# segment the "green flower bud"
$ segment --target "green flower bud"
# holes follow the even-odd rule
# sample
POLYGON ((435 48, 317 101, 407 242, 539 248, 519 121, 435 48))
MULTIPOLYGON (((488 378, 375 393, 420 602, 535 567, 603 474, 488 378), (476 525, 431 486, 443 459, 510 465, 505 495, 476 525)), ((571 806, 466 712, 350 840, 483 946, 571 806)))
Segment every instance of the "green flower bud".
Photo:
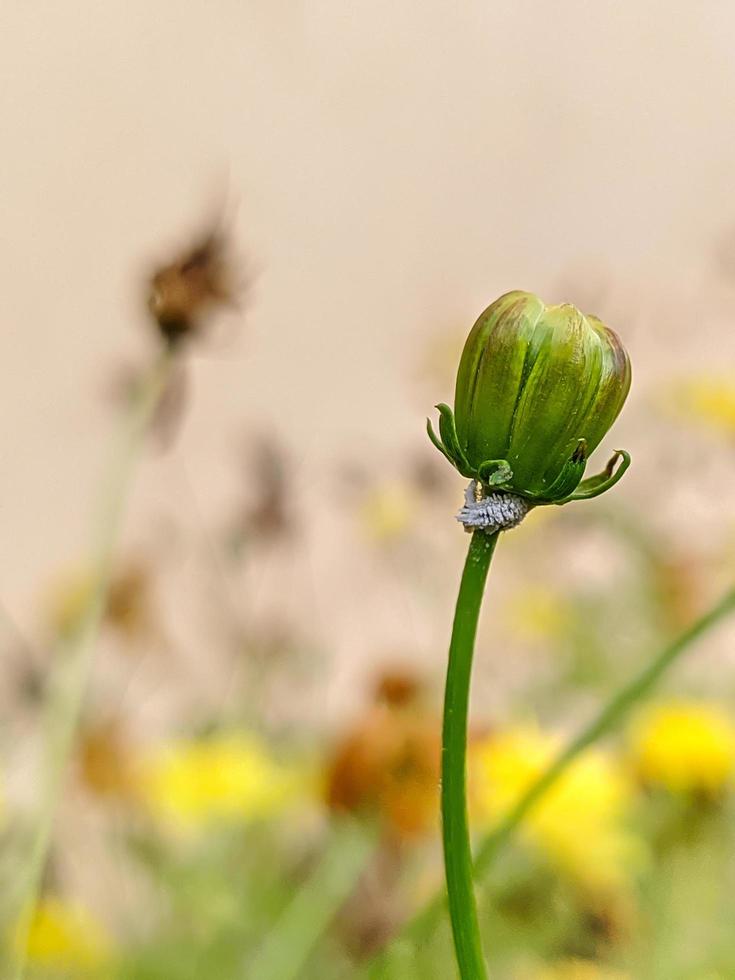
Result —
POLYGON ((629 464, 629 454, 618 450, 602 475, 582 481, 587 460, 617 418, 630 389, 631 371, 628 355, 616 334, 595 317, 585 315, 572 305, 547 306, 533 294, 517 291, 503 295, 481 314, 466 341, 457 376, 454 413, 445 405, 439 405, 441 439, 428 427, 433 442, 462 474, 477 481, 483 488, 514 493, 536 504, 559 503, 598 495, 616 483, 629 464))

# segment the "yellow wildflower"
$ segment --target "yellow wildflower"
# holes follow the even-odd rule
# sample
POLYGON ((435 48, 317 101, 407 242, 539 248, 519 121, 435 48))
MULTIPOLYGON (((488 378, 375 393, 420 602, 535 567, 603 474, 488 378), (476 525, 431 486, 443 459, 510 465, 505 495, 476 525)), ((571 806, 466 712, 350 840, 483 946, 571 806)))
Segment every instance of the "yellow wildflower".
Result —
POLYGON ((702 792, 713 795, 722 791, 732 780, 735 773, 735 721, 716 705, 683 701, 673 701, 650 708, 641 715, 631 728, 630 737, 631 752, 636 771, 645 781, 660 784, 673 792, 702 792))
POLYGON ((558 638, 568 629, 571 619, 571 612, 568 602, 559 594, 550 589, 539 586, 525 589, 514 597, 507 606, 506 616, 508 624, 515 635, 526 642, 535 642, 558 638))
POLYGON ((731 377, 699 376, 685 380, 674 386, 667 399, 669 407, 678 415, 704 423, 728 435, 735 435, 735 384, 731 377))
POLYGON ((48 896, 40 902, 33 913, 27 936, 27 956, 30 963, 49 969, 74 971, 74 975, 91 975, 108 963, 112 953, 112 941, 104 928, 83 906, 48 896))
POLYGON ((362 504, 360 512, 360 520, 366 536, 377 543, 388 543, 403 536, 410 529, 415 511, 415 502, 410 488, 400 483, 389 483, 384 485, 375 487, 369 492, 362 504))
MULTIPOLYGON (((627 885, 631 874, 641 858, 641 845, 624 825, 632 795, 632 787, 610 757, 601 750, 586 750, 543 797, 526 818, 521 828, 521 836, 555 868, 585 890, 599 896, 617 893, 627 885)), ((509 811, 529 786, 548 766, 558 753, 559 740, 532 727, 512 729, 477 742, 472 750, 474 807, 477 820, 491 825, 509 811)))
POLYGON ((245 821, 267 818, 281 811, 307 791, 308 778, 304 773, 285 767, 275 760, 260 741, 248 733, 229 733, 198 740, 190 739, 175 740, 156 748, 142 763, 140 769, 140 794, 151 813, 163 822, 184 833, 198 830, 213 823, 245 821))

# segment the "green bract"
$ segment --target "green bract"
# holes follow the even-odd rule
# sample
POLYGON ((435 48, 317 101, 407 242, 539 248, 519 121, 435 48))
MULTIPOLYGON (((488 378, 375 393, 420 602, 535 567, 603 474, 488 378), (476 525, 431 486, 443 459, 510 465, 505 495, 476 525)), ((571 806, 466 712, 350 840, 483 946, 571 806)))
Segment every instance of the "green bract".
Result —
POLYGON ((477 320, 465 344, 457 376, 454 411, 440 403, 439 439, 428 421, 429 438, 463 476, 477 480, 485 487, 517 494, 537 504, 558 503, 597 496, 618 481, 631 462, 628 453, 617 450, 603 473, 583 481, 587 458, 602 440, 621 410, 631 384, 630 360, 617 335, 594 316, 585 315, 572 305, 547 306, 533 294, 515 290, 500 297, 477 320))

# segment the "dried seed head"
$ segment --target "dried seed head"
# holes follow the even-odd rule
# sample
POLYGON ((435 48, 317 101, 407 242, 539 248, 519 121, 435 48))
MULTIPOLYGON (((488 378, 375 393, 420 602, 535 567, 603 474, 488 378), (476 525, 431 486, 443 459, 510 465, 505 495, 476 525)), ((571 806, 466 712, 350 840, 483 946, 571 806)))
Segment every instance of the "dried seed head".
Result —
POLYGON ((174 345, 200 331, 205 317, 218 307, 234 304, 236 292, 227 239, 223 232, 216 230, 210 232, 200 241, 170 263, 155 271, 149 282, 148 306, 167 344, 174 345))

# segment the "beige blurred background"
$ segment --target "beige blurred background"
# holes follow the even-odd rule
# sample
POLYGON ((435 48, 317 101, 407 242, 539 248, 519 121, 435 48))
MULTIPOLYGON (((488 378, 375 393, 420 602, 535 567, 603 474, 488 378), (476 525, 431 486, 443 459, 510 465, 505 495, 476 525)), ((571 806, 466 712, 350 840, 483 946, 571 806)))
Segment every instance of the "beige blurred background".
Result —
MULTIPOLYGON (((242 475, 232 461, 242 439, 272 432, 290 452, 289 489, 306 528, 293 555, 281 552, 250 574, 248 608, 296 619, 334 659, 320 709, 339 717, 377 649, 442 657, 452 592, 428 611, 370 552, 354 547, 342 498, 350 489, 334 475, 337 458, 350 457, 389 480, 424 440, 423 421, 432 404, 452 392, 422 376, 423 354, 444 331, 463 331, 499 292, 519 287, 591 308, 618 329, 633 353, 636 388, 613 438, 631 451, 636 464, 617 492, 673 536, 690 520, 710 536, 719 533, 733 470, 720 442, 703 438, 709 477, 662 486, 656 423, 642 423, 659 378, 695 369, 730 371, 735 359, 734 280, 722 271, 735 218, 735 8, 729 2, 374 2, 35 2, 6 1, 0 10, 0 269, 0 597, 20 628, 32 634, 42 590, 57 569, 84 556, 116 418, 108 394, 119 365, 141 362, 149 343, 140 285, 145 269, 224 208, 254 281, 244 311, 193 357, 190 404, 176 446, 166 454, 149 453, 141 468, 127 524, 126 547, 165 538, 168 519, 207 529, 240 492, 242 475)), ((214 677, 187 621, 188 555, 172 547, 167 619, 190 661, 196 699, 227 698, 227 678, 214 677)), ((447 582, 456 580, 464 541, 447 512, 437 557, 447 582)), ((167 701, 163 674, 144 706, 154 716, 167 701)))

